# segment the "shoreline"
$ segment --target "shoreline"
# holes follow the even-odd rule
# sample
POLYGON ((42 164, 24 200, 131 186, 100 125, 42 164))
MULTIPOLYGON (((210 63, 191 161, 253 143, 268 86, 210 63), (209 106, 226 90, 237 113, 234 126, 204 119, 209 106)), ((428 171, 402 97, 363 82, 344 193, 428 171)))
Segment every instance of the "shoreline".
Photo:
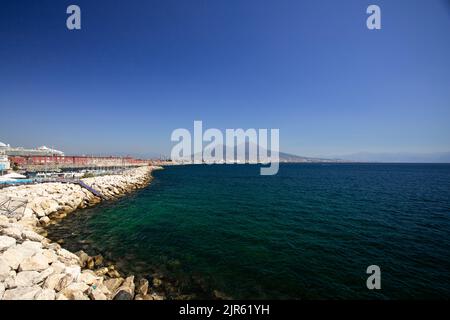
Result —
POLYGON ((68 215, 80 209, 94 206, 100 202, 113 200, 149 185, 153 179, 152 172, 163 168, 154 166, 147 166, 126 170, 119 175, 101 176, 81 179, 84 186, 76 183, 46 183, 33 185, 15 186, 0 190, 0 199, 11 199, 11 208, 20 206, 15 212, 0 212, 0 300, 14 300, 19 299, 36 300, 162 300, 164 297, 154 292, 146 279, 135 279, 134 274, 123 278, 113 264, 105 262, 102 256, 89 257, 83 250, 73 253, 47 238, 46 227, 63 219, 68 215), (21 208, 19 203, 23 200, 27 200, 26 207, 21 208))

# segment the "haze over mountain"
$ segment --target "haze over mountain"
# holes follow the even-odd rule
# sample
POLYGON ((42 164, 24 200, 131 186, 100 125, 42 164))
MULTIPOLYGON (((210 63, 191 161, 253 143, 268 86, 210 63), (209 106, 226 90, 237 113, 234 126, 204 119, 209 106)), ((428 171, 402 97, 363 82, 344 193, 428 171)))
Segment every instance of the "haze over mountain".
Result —
MULTIPOLYGON (((396 163, 450 163, 450 152, 419 153, 409 152, 381 152, 377 153, 373 152, 360 152, 349 154, 330 156, 322 156, 312 157, 292 154, 283 152, 279 152, 279 162, 286 162, 296 163, 309 162, 373 162, 396 163)), ((237 159, 242 162, 249 159, 249 145, 246 144, 245 159, 237 159)), ((228 149, 228 152, 232 152, 233 150, 222 146, 224 157, 228 149)), ((234 154, 237 154, 237 147, 234 147, 234 154)), ((260 152, 268 152, 264 149, 261 149, 260 152)))
POLYGON ((375 162, 414 163, 450 163, 450 152, 421 153, 407 152, 386 152, 382 153, 368 152, 360 152, 356 153, 336 156, 336 158, 345 159, 350 161, 363 162, 375 162))
MULTIPOLYGON (((343 162, 339 159, 335 159, 316 157, 308 157, 302 156, 281 152, 279 152, 279 162, 299 163, 310 162, 343 162)), ((217 146, 218 149, 222 148, 223 156, 225 160, 227 154, 234 154, 234 159, 240 162, 248 162, 250 158, 249 153, 250 151, 249 146, 252 145, 247 142, 244 147, 245 147, 245 152, 244 156, 238 156, 237 151, 239 146, 234 146, 234 150, 231 148, 221 145, 217 146)), ((259 161, 261 160, 260 155, 267 155, 270 159, 271 152, 261 147, 259 150, 257 145, 253 144, 253 146, 259 155, 258 160, 259 161)), ((212 153, 213 157, 215 155, 213 151, 212 153)), ((203 154, 205 156, 205 149, 203 154)), ((243 146, 241 144, 239 147, 243 146)))
MULTIPOLYGON (((421 153, 407 152, 360 152, 348 154, 327 156, 304 156, 283 152, 279 152, 279 156, 280 162, 290 162, 294 163, 309 162, 376 162, 399 163, 450 163, 450 152, 421 153)), ((139 158, 165 159, 169 159, 171 155, 163 154, 158 154, 154 152, 136 153, 129 153, 117 152, 113 155, 122 156, 131 156, 139 158)), ((245 159, 249 159, 248 150, 247 148, 245 155, 245 159)), ((226 148, 223 147, 224 157, 226 154, 226 148)), ((111 155, 109 154, 95 154, 98 155, 111 155)), ((235 146, 235 153, 237 149, 235 146)), ((243 159, 238 160, 243 161, 243 159)))

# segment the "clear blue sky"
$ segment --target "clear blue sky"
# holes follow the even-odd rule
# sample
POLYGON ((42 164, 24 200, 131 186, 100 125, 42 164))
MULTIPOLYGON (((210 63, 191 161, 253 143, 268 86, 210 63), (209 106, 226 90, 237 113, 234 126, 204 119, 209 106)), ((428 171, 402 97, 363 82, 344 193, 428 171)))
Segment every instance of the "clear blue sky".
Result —
POLYGON ((176 127, 192 128, 194 120, 203 120, 206 127, 227 128, 280 128, 282 151, 303 155, 335 155, 362 151, 383 152, 429 152, 450 151, 450 3, 443 0, 398 0, 394 1, 330 0, 325 1, 275 0, 104 1, 4 0, 0 11, 0 141, 30 147, 45 144, 72 153, 170 154, 170 134, 176 127), (366 9, 369 4, 378 4, 382 11, 382 31, 369 31, 366 27, 366 9), (82 9, 82 31, 66 30, 66 7, 77 3, 82 9))

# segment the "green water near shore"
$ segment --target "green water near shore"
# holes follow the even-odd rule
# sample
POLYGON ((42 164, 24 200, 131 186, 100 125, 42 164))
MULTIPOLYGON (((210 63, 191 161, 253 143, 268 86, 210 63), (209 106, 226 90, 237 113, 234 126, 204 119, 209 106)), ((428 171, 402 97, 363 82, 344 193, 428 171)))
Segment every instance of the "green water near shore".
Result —
POLYGON ((259 176, 259 165, 178 166, 155 172, 151 185, 121 199, 76 212, 48 230, 50 239, 64 238, 64 247, 74 251, 84 249, 91 254, 101 253, 127 272, 146 276, 157 275, 167 278, 184 293, 194 293, 199 297, 211 297, 214 289, 234 298, 317 299, 371 299, 450 298, 450 165, 376 164, 282 164, 278 176, 259 176), (380 265, 382 272, 382 291, 369 291, 366 287, 366 267, 373 264, 380 265))

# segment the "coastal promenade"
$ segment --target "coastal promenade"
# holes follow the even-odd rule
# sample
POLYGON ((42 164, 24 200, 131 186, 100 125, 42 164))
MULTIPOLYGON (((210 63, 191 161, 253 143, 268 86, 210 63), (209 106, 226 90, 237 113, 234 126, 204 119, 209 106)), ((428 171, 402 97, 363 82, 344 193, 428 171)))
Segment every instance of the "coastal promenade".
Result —
POLYGON ((124 171, 119 175, 113 175, 81 179, 80 183, 48 183, 11 187, 0 190, 0 199, 22 199, 26 206, 18 206, 17 210, 12 209, 0 211, 0 300, 120 300, 159 300, 164 298, 153 292, 146 279, 137 279, 132 275, 124 276, 112 264, 105 261, 101 255, 91 257, 82 251, 72 253, 46 238, 46 226, 65 217, 74 211, 95 205, 100 202, 114 199, 148 185, 152 179, 151 172, 162 167, 144 166, 124 171))

